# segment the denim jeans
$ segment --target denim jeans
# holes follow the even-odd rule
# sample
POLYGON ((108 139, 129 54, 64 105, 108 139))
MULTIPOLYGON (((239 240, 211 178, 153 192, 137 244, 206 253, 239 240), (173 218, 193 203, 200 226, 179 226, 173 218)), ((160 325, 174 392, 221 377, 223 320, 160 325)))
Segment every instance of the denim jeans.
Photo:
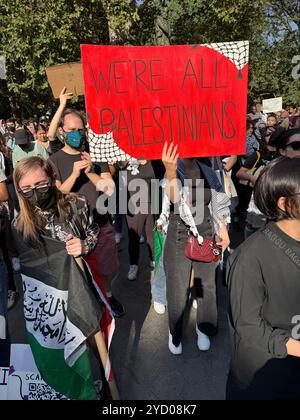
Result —
POLYGON ((9 366, 10 352, 10 342, 8 334, 7 321, 6 323, 7 313, 7 284, 8 280, 6 267, 4 261, 0 257, 0 366, 9 366))
POLYGON ((162 255, 159 261, 158 267, 152 282, 151 289, 152 298, 154 302, 156 302, 160 303, 164 305, 167 305, 166 289, 166 279, 164 267, 164 260, 163 255, 162 255))
MULTIPOLYGON (((177 215, 171 214, 165 246, 164 255, 164 264, 167 282, 167 298, 169 321, 169 328, 173 338, 173 344, 178 346, 182 339, 184 315, 190 299, 190 295, 191 291, 190 286, 191 271, 194 270, 194 285, 192 293, 197 300, 198 305, 197 312, 197 321, 198 329, 203 333, 209 336, 214 336, 217 332, 217 315, 216 284, 215 277, 216 267, 216 263, 205 263, 189 260, 185 255, 185 250, 188 233, 188 229, 177 215)), ((208 218, 200 227, 200 234, 204 236, 212 236, 211 222, 208 218)))

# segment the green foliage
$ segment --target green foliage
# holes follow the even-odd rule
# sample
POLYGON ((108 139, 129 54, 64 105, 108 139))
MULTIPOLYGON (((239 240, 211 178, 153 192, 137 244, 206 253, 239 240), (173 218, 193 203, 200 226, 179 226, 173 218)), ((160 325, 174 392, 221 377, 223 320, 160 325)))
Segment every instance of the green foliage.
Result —
POLYGON ((271 96, 282 94, 287 102, 299 102, 299 82, 291 78, 293 56, 299 54, 299 0, 254 0, 146 0, 137 2, 130 0, 0 0, 0 12, 2 19, 0 30, 0 56, 6 56, 7 72, 7 81, 0 80, 0 91, 1 99, 0 116, 12 111, 15 115, 28 116, 54 109, 56 105, 49 88, 44 69, 54 64, 80 60, 80 44, 84 43, 129 45, 188 44, 250 39, 250 56, 249 93, 250 100, 255 100, 261 92, 271 96), (8 112, 8 99, 10 107, 8 112))
POLYGON ((184 1, 176 0, 170 0, 170 19, 172 23, 172 43, 201 43, 240 40, 243 39, 251 39, 255 30, 262 25, 263 19, 263 12, 262 7, 264 0, 253 2, 242 0, 237 1, 227 0, 221 2, 218 0, 213 0, 208 2, 204 0, 188 0, 184 1))
POLYGON ((0 55, 6 56, 7 76, 7 86, 10 96, 10 104, 13 111, 16 115, 34 115, 39 108, 40 112, 54 105, 53 100, 46 77, 45 68, 52 65, 65 62, 80 60, 80 43, 109 43, 107 19, 100 0, 85 0, 69 1, 57 0, 53 1, 47 0, 0 0, 0 14, 2 18, 2 24, 0 28, 0 55))
MULTIPOLYGON (((299 80, 294 80, 291 75, 293 66, 292 61, 293 56, 299 54, 299 32, 300 4, 299 0, 258 0, 254 1, 244 0, 213 0, 209 1, 203 0, 175 0, 145 2, 148 8, 152 7, 152 16, 158 15, 167 8, 167 18, 170 28, 170 44, 187 44, 246 40, 250 40, 249 102, 260 100, 267 97, 283 96, 285 104, 299 104, 300 93, 299 80)), ((154 29, 153 23, 149 27, 149 39, 155 44, 154 29)))
POLYGON ((122 0, 105 0, 102 2, 104 7, 108 21, 109 26, 110 42, 113 44, 123 45, 128 43, 130 29, 131 29, 133 24, 139 20, 139 17, 136 5, 134 1, 122 0))

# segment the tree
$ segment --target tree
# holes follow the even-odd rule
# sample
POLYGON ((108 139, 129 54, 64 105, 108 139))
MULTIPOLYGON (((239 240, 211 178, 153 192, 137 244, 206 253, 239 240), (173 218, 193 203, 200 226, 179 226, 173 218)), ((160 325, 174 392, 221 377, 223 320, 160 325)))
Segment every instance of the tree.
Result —
POLYGON ((12 112, 18 116, 34 115, 38 109, 43 110, 53 106, 53 100, 46 77, 45 70, 48 66, 60 63, 80 60, 80 43, 109 43, 108 24, 101 0, 77 0, 73 2, 42 0, 12 0, 8 2, 4 0, 0 0, 0 14, 5 25, 0 26, 0 55, 4 55, 6 59, 7 72, 6 87, 9 93, 9 100, 12 112))
POLYGON ((217 0, 208 1, 202 0, 180 0, 156 1, 143 1, 143 9, 140 13, 139 27, 143 37, 144 43, 151 44, 157 43, 155 36, 155 24, 161 15, 167 20, 169 29, 169 43, 174 44, 186 44, 234 41, 246 39, 250 41, 249 80, 249 103, 259 100, 262 93, 270 97, 282 95, 286 104, 300 102, 299 81, 292 78, 293 56, 299 54, 299 29, 300 5, 299 0, 288 0, 283 2, 279 0, 260 0, 256 1, 240 0, 225 0, 221 2, 217 0), (152 21, 147 17, 149 10, 152 15, 152 21))
MULTIPOLYGON (((98 44, 138 45, 199 44, 250 39, 249 97, 251 101, 256 99, 262 91, 271 96, 283 94, 285 101, 296 102, 299 95, 298 81, 291 78, 293 56, 299 53, 299 0, 233 0, 142 0, 76 0, 72 1, 58 0, 0 0, 0 12, 3 24, 0 28, 0 56, 5 56, 7 65, 7 81, 0 80, 0 97, 8 97, 11 110, 14 114, 24 116, 34 115, 38 108, 42 113, 46 109, 53 109, 55 105, 45 74, 45 68, 55 64, 80 60, 80 43, 98 44)), ((7 100, 1 100, 0 116, 5 114, 3 107, 7 107, 7 100)))
POLYGON ((289 0, 284 2, 275 0, 267 2, 266 11, 266 22, 263 31, 256 35, 254 47, 252 51, 250 70, 249 87, 249 95, 252 100, 258 98, 263 94, 270 97, 277 96, 283 96, 284 105, 299 105, 299 99, 300 95, 299 82, 292 75, 294 65, 293 61, 293 57, 299 54, 300 46, 299 29, 300 7, 299 1, 289 0))
POLYGON ((130 36, 130 32, 133 24, 139 20, 139 17, 137 9, 137 5, 135 1, 125 0, 103 0, 103 4, 106 14, 108 20, 109 32, 110 43, 112 44, 125 45, 129 43, 130 36))

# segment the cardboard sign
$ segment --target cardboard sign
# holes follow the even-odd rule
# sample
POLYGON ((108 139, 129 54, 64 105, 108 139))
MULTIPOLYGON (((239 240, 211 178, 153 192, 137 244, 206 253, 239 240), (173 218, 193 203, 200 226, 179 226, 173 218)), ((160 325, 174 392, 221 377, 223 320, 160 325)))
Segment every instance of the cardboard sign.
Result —
POLYGON ((47 77, 53 93, 54 98, 58 99, 63 88, 67 86, 67 92, 72 92, 76 96, 84 95, 84 88, 82 70, 82 66, 80 62, 68 63, 52 66, 46 69, 47 77))
MULTIPOLYGON (((94 136, 112 134, 114 144, 126 154, 136 158, 160 159, 163 145, 166 141, 178 143, 181 157, 213 156, 245 153, 247 90, 248 64, 248 41, 188 46, 130 47, 81 45, 86 105, 90 130, 94 136)), ((103 156, 115 149, 111 142, 108 148, 103 150, 103 156)), ((98 141, 105 143, 104 135, 98 141)))
POLYGON ((271 113, 275 112, 282 111, 283 104, 282 97, 276 97, 278 98, 274 98, 263 100, 262 102, 263 112, 266 113, 271 113))

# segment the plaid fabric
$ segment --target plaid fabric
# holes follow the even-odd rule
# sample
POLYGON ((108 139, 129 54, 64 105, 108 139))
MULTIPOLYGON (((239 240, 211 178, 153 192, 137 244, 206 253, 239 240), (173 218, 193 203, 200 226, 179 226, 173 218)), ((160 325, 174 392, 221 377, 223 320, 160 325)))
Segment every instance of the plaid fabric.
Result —
MULTIPOLYGON (((186 225, 187 225, 194 236, 197 237, 199 244, 202 244, 203 238, 199 233, 197 228, 189 206, 189 201, 188 188, 181 186, 179 182, 178 184, 180 192, 180 200, 178 204, 177 202, 180 217, 186 225)), ((163 205, 162 212, 157 222, 159 224, 163 226, 164 233, 166 232, 169 221, 170 209, 171 203, 164 189, 163 201, 163 205)))

